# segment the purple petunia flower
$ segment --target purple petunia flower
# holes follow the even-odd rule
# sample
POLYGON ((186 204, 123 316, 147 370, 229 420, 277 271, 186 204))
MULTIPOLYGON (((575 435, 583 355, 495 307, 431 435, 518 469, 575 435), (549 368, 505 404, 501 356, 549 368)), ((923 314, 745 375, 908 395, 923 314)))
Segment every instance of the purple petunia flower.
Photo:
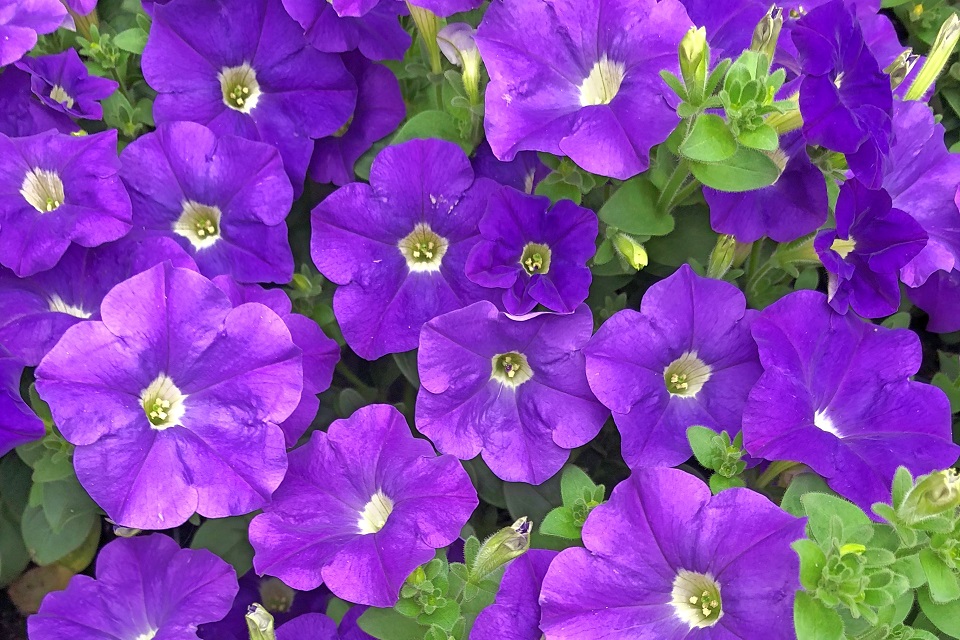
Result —
POLYGON ((47 106, 75 118, 98 120, 103 119, 103 111, 99 101, 107 98, 118 88, 118 82, 90 74, 75 49, 68 49, 62 53, 34 58, 24 58, 15 66, 31 74, 31 85, 33 93, 47 106))
POLYGON ((116 539, 102 549, 97 558, 95 579, 79 574, 72 578, 66 590, 50 592, 44 599, 37 614, 27 619, 30 640, 59 640, 63 638, 127 638, 135 640, 151 638, 196 638, 197 624, 220 619, 229 609, 238 588, 236 575, 232 567, 208 550, 181 549, 173 539, 160 534, 116 539))
POLYGON ((482 610, 476 619, 470 635, 470 640, 502 640, 504 629, 510 629, 510 637, 516 640, 540 640, 543 636, 539 626, 541 615, 539 596, 543 579, 551 562, 557 555, 556 551, 544 549, 531 549, 511 562, 504 573, 495 602, 482 610))
POLYGON ((309 43, 320 51, 338 53, 358 49, 363 56, 371 60, 401 59, 411 44, 411 37, 399 23, 399 15, 407 11, 401 0, 366 0, 362 2, 330 2, 326 0, 283 0, 283 5, 290 16, 300 24, 309 43), (354 5, 349 10, 345 5, 354 5))
POLYGON ((765 497, 747 489, 733 488, 711 497, 710 489, 696 477, 676 469, 650 469, 637 471, 615 487, 609 501, 592 510, 583 528, 584 548, 571 548, 561 552, 546 571, 541 594, 542 628, 551 640, 571 640, 592 637, 619 640, 638 638, 704 639, 713 638, 754 638, 760 629, 767 640, 795 639, 792 610, 795 591, 799 588, 799 561, 790 544, 804 535, 804 521, 787 514, 765 497))
POLYGON ((481 302, 436 318, 425 325, 421 333, 418 365, 421 385, 416 404, 417 429, 432 440, 439 450, 467 460, 480 454, 496 476, 508 481, 540 484, 555 474, 569 458, 569 450, 587 443, 597 435, 609 413, 592 395, 584 373, 584 358, 581 351, 592 333, 593 323, 590 311, 584 304, 571 315, 535 314, 518 319, 499 312, 490 302, 481 302))
POLYGON ((53 268, 25 278, 19 278, 0 266, 0 308, 4 309, 4 317, 0 317, 0 342, 27 366, 36 366, 57 342, 68 328, 86 319, 100 320, 99 309, 104 296, 116 285, 130 277, 166 260, 171 260, 175 266, 197 269, 191 258, 174 242, 168 238, 136 239, 126 236, 120 240, 93 248, 72 245, 53 268))
POLYGON ((52 131, 24 138, 12 139, 0 134, 0 264, 12 269, 18 276, 25 277, 53 267, 72 243, 92 247, 123 237, 131 228, 131 209, 130 200, 118 175, 120 163, 117 157, 117 131, 111 131, 78 137, 52 131))
POLYGON ((313 149, 313 139, 330 135, 346 123, 355 105, 357 87, 337 57, 319 52, 305 42, 300 26, 286 14, 280 0, 220 0, 201 2, 177 0, 154 7, 155 16, 142 60, 144 78, 159 94, 153 107, 157 124, 184 119, 206 125, 219 135, 233 134, 277 146, 296 194, 300 193, 313 149))
POLYGON ((896 467, 905 465, 915 476, 951 466, 957 459, 960 448, 951 443, 950 408, 945 394, 935 387, 910 380, 920 367, 921 351, 918 337, 912 331, 887 329, 831 310, 823 293, 798 290, 766 308, 751 328, 765 370, 750 394, 743 416, 744 446, 751 455, 771 460, 790 460, 806 464, 826 479, 830 487, 869 513, 872 502, 890 502, 890 488, 896 467))
POLYGON ((452 543, 478 503, 476 492, 459 462, 451 456, 436 456, 429 442, 413 437, 403 416, 391 405, 372 405, 361 408, 348 419, 334 421, 326 433, 315 431, 308 443, 290 453, 290 469, 272 501, 250 524, 250 539, 255 551, 254 566, 258 573, 274 575, 295 589, 310 590, 324 583, 338 597, 356 603, 388 608, 398 601, 401 584, 416 567, 434 557, 436 550, 452 543))
POLYGON ((108 293, 101 304, 101 321, 84 322, 69 328, 36 370, 38 392, 47 403, 64 438, 75 445, 74 464, 79 481, 110 518, 122 526, 155 529, 179 526, 195 512, 211 518, 243 514, 264 506, 284 476, 287 464, 283 433, 277 424, 285 420, 299 403, 303 382, 301 350, 292 343, 289 330, 275 313, 261 304, 244 304, 234 308, 227 296, 202 275, 164 263, 126 280, 108 293))
POLYGON ((492 195, 479 225, 481 239, 470 252, 465 269, 468 278, 481 286, 503 290, 502 301, 506 312, 516 315, 528 314, 539 303, 551 311, 570 313, 586 300, 592 278, 587 262, 595 254, 598 221, 595 213, 568 200, 561 200, 552 206, 549 197, 531 196, 505 186, 492 195))
POLYGON ((293 261, 285 220, 293 201, 293 192, 278 151, 269 145, 231 135, 218 136, 208 128, 191 121, 162 124, 157 130, 134 141, 123 150, 121 175, 129 191, 133 205, 133 222, 136 229, 147 234, 173 238, 194 258, 201 272, 210 277, 227 274, 242 282, 289 282, 293 275, 293 261))
POLYGON ((898 271, 924 247, 928 238, 922 227, 906 213, 893 207, 890 196, 884 190, 870 190, 853 177, 842 185, 836 205, 836 228, 823 230, 817 235, 814 245, 829 275, 828 298, 831 307, 839 313, 846 313, 849 307, 863 317, 874 318, 890 315, 898 309, 900 300, 898 271))
POLYGON ((799 92, 799 106, 804 121, 802 132, 808 144, 821 146, 844 154, 853 173, 869 188, 880 187, 883 174, 883 157, 889 150, 893 100, 889 77, 882 71, 876 59, 865 45, 862 32, 853 10, 841 0, 832 0, 811 11, 798 20, 791 33, 801 64, 803 76, 799 92))
POLYGON ((62 24, 67 14, 66 9, 60 0, 31 0, 27 2, 20 0, 0 0, 0 68, 15 62, 36 45, 38 36, 53 32, 62 24))
POLYGON ((441 17, 447 17, 453 14, 472 10, 480 6, 484 0, 408 0, 410 5, 422 8, 428 10, 441 17))
POLYGON ((298 407, 280 425, 285 435, 287 447, 293 447, 312 422, 319 408, 319 394, 329 388, 335 367, 340 358, 340 348, 336 341, 326 336, 315 321, 303 315, 292 312, 292 302, 281 289, 264 289, 257 285, 241 285, 224 275, 213 280, 230 298, 234 306, 250 302, 262 303, 280 316, 290 333, 294 343, 303 353, 303 392, 298 407))
POLYGON ((902 268, 900 275, 903 282, 910 287, 920 287, 936 270, 949 271, 960 268, 960 210, 956 202, 960 177, 960 155, 948 152, 943 141, 944 130, 942 125, 934 122, 934 115, 926 104, 917 101, 899 102, 895 106, 893 123, 894 139, 885 168, 883 187, 893 198, 893 206, 911 215, 925 230, 929 238, 921 252, 902 268))
POLYGON ((332 136, 317 141, 309 169, 310 178, 319 183, 332 183, 339 186, 355 181, 354 167, 358 159, 378 140, 392 133, 405 118, 406 109, 397 78, 388 68, 371 62, 358 53, 352 53, 341 56, 347 68, 355 78, 358 89, 357 106, 348 124, 332 136))
POLYGON ((313 613, 300 616, 283 624, 276 629, 276 640, 303 640, 308 638, 312 640, 339 640, 339 635, 336 624, 331 618, 319 613, 313 613))
POLYGON ((750 327, 757 313, 747 309, 743 292, 727 282, 700 277, 686 264, 670 277, 651 286, 644 295, 639 311, 621 310, 603 324, 585 350, 588 382, 598 399, 611 409, 621 434, 623 458, 631 468, 678 465, 690 457, 691 450, 686 437, 687 427, 700 425, 732 434, 739 432, 742 412, 751 388, 762 372, 750 327))
POLYGON ((931 275, 924 284, 919 287, 907 290, 908 296, 913 303, 928 314, 929 320, 927 327, 928 332, 945 333, 960 331, 960 270, 955 270, 949 272, 939 271, 931 275))
POLYGON ((0 133, 13 138, 31 136, 54 128, 63 133, 71 133, 79 131, 80 127, 65 113, 52 109, 39 101, 31 89, 32 76, 13 65, 0 70, 0 133))
POLYGON ((740 242, 754 242, 767 235, 777 242, 789 242, 816 231, 825 221, 829 210, 826 183, 822 172, 810 161, 802 136, 792 132, 781 139, 781 144, 788 156, 785 170, 774 184, 757 190, 735 193, 718 191, 704 186, 703 193, 710 210, 711 227, 717 232, 733 235, 740 242))
POLYGON ((491 3, 476 39, 491 79, 486 91, 486 133, 496 157, 509 161, 521 150, 537 150, 568 157, 587 171, 623 180, 648 168, 650 148, 664 141, 680 121, 664 98, 666 86, 658 74, 662 70, 677 69, 677 45, 691 24, 679 0, 557 0, 551 3, 520 0, 491 3))
POLYGON ((506 162, 498 160, 491 150, 488 142, 484 140, 477 148, 472 159, 472 165, 477 176, 483 176, 494 180, 502 185, 512 187, 525 193, 532 194, 539 183, 550 173, 550 168, 541 162, 537 153, 528 151, 518 152, 512 161, 506 162))
POLYGON ((388 354, 416 349, 421 326, 436 316, 491 296, 492 292, 469 281, 463 273, 467 255, 479 238, 477 227, 487 200, 497 185, 486 178, 477 178, 461 148, 451 142, 433 139, 410 141, 383 149, 371 165, 370 184, 351 183, 335 191, 312 211, 312 258, 321 273, 339 286, 334 297, 334 310, 347 344, 359 355, 369 361, 388 354))
POLYGON ((44 424, 33 412, 23 400, 20 391, 20 383, 24 367, 0 345, 0 456, 4 455, 16 447, 43 437, 45 430, 44 424))

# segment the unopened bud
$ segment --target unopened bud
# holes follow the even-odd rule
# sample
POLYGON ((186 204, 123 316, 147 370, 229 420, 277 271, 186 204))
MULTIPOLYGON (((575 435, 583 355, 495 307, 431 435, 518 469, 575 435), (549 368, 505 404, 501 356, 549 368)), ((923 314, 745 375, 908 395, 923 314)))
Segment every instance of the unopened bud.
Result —
POLYGON ((771 6, 767 13, 760 21, 756 27, 753 34, 750 48, 751 50, 765 55, 769 67, 773 60, 783 23, 782 9, 771 6))
POLYGON ((707 272, 707 277, 717 279, 722 279, 725 274, 730 270, 734 262, 736 247, 736 240, 733 235, 725 234, 721 234, 718 238, 714 248, 709 257, 707 272))
POLYGON ((626 262, 629 266, 638 271, 646 267, 649 261, 648 255, 643 245, 626 233, 618 232, 613 239, 613 244, 618 253, 626 262))
POLYGON ((956 509, 960 504, 960 476, 954 468, 929 474, 918 479, 914 487, 909 490, 898 510, 898 514, 901 520, 908 524, 913 524, 956 509))
POLYGON ((710 58, 709 48, 706 38, 706 32, 704 27, 697 28, 691 27, 681 40, 679 47, 679 64, 683 81, 691 100, 698 103, 705 98, 705 90, 710 58))
POLYGON ((906 49, 889 65, 882 71, 890 77, 891 88, 896 89, 905 79, 919 59, 919 56, 912 55, 912 49, 906 49))
POLYGON ((438 77, 442 72, 440 56, 440 49, 437 41, 437 37, 441 24, 440 18, 429 10, 413 4, 408 0, 406 3, 411 17, 415 24, 422 40, 428 52, 431 72, 438 77))
POLYGON ((470 103, 475 105, 480 103, 480 73, 482 61, 475 39, 476 30, 467 23, 453 23, 442 28, 438 33, 437 40, 440 50, 449 62, 458 66, 462 69, 462 76, 465 90, 470 103))
POLYGON ((950 17, 944 22, 927 56, 926 60, 905 95, 903 100, 921 100, 935 83, 960 39, 960 17, 955 13, 951 13, 950 17))
POLYGON ((504 528, 490 536, 482 545, 469 572, 471 581, 477 583, 485 577, 503 565, 526 552, 529 547, 529 540, 532 524, 526 517, 522 517, 511 526, 504 528))
POLYGON ((274 625, 274 618, 263 606, 258 603, 254 603, 249 606, 245 617, 250 640, 276 640, 274 625))

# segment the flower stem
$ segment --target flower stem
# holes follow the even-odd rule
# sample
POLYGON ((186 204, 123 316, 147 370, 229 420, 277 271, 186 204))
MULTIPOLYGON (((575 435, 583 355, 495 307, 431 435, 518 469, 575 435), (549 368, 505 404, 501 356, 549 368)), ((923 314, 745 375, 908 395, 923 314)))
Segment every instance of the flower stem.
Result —
POLYGON ((759 489, 767 486, 772 481, 783 473, 795 467, 800 466, 800 463, 792 461, 773 461, 767 468, 757 479, 754 486, 759 489))

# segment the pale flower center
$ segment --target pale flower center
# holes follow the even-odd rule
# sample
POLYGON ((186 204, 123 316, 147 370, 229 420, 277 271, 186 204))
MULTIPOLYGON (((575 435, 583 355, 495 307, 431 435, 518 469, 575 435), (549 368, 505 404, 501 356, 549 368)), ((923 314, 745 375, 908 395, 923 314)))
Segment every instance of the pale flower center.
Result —
POLYGON ((185 201, 182 206, 182 213, 173 226, 173 232, 188 239, 195 249, 199 250, 213 246, 220 239, 220 224, 222 213, 218 207, 205 205, 192 201, 185 201))
POLYGON ((180 426, 186 410, 185 403, 187 396, 181 393, 170 377, 165 374, 160 374, 150 385, 141 392, 140 397, 141 404, 148 419, 153 429, 162 430, 176 426, 180 426))
POLYGON ((55 101, 67 107, 68 109, 73 107, 75 103, 74 99, 70 96, 62 86, 58 85, 54 85, 50 93, 50 98, 55 101))
POLYGON ((55 211, 64 203, 64 185, 58 174, 54 171, 45 170, 38 168, 34 168, 26 174, 21 187, 20 192, 24 199, 39 212, 44 213, 55 211))
POLYGON ((719 584, 709 573, 703 574, 686 570, 680 570, 675 578, 671 594, 671 604, 677 617, 691 628, 702 628, 714 626, 723 615, 719 584))
POLYGON ((491 378, 508 387, 516 388, 533 377, 534 373, 525 356, 518 352, 509 352, 507 353, 495 355, 492 359, 492 373, 491 378))
POLYGON ((269 612, 284 613, 290 610, 294 601, 296 595, 296 591, 286 585, 277 578, 272 577, 261 580, 259 584, 259 591, 262 604, 269 612))
POLYGON ((686 352, 666 367, 664 371, 664 377, 667 390, 673 395, 685 397, 695 397, 710 378, 712 374, 712 368, 698 358, 696 352, 686 352))
POLYGON ((426 223, 417 223, 412 232, 399 241, 398 246, 407 263, 408 268, 415 272, 434 272, 439 271, 442 259, 448 247, 448 242, 431 229, 426 223))
POLYGON ((151 640, 155 637, 157 632, 156 630, 152 630, 141 634, 132 640, 151 640))
POLYGON ((623 63, 611 61, 604 55, 593 67, 587 77, 580 86, 580 106, 588 106, 609 104, 618 93, 625 75, 625 67, 623 63))
POLYGON ((255 72, 248 62, 241 65, 222 69, 218 76, 222 91, 224 103, 232 109, 248 114, 256 107, 261 93, 255 72))
POLYGON ((545 274, 549 272, 551 256, 551 251, 548 245, 530 242, 525 245, 521 258, 521 264, 529 275, 541 274, 545 274))
POLYGON ((851 237, 845 240, 838 238, 834 240, 831 245, 830 249, 838 254, 842 259, 846 259, 851 252, 855 250, 856 246, 855 240, 851 237))
POLYGON ((90 318, 92 314, 86 311, 81 306, 67 304, 58 294, 54 294, 49 297, 48 302, 49 308, 51 312, 64 313, 78 318, 85 319, 90 318))
POLYGON ((358 526, 360 533, 364 535, 376 533, 384 527, 393 509, 394 505, 393 501, 379 489, 370 499, 360 514, 358 522, 358 526))
POLYGON ((842 437, 840 432, 825 410, 819 410, 815 412, 814 419, 814 425, 818 428, 837 437, 842 437))

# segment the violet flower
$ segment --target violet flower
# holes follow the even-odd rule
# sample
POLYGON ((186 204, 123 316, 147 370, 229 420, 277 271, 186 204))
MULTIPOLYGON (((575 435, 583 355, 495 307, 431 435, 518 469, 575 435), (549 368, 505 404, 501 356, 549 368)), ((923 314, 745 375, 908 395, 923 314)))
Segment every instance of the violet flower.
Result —
POLYGON ((0 134, 0 262, 22 278, 53 267, 72 243, 90 248, 120 238, 131 229, 131 209, 130 200, 118 175, 120 163, 117 157, 117 131, 77 137, 52 131, 23 138, 10 138, 0 134))
POLYGON ((270 145, 231 135, 218 136, 205 126, 190 122, 160 124, 156 131, 142 136, 125 148, 121 156, 121 174, 132 199, 134 228, 146 235, 172 237, 195 260, 201 272, 209 277, 227 274, 242 282, 265 282, 286 283, 292 279, 294 266, 285 220, 293 201, 293 192, 279 153, 270 145))
POLYGON ((467 460, 480 454, 496 476, 508 481, 540 484, 555 474, 569 458, 569 450, 587 443, 597 435, 609 413, 592 395, 584 373, 583 348, 592 335, 593 317, 585 304, 568 316, 545 313, 516 318, 501 313, 487 301, 439 316, 425 325, 421 333, 418 367, 421 385, 416 404, 417 429, 432 440, 439 450, 467 460))
POLYGON ((665 98, 666 86, 658 74, 662 70, 677 70, 677 46, 691 24, 679 0, 637 0, 626 4, 617 0, 557 0, 553 3, 505 0, 491 4, 480 26, 476 39, 491 79, 486 91, 485 130, 496 157, 511 161, 519 150, 536 150, 568 157, 587 171, 622 180, 648 169, 650 148, 664 141, 680 120, 665 98))
POLYGON ((545 549, 531 549, 509 563, 505 571, 494 603, 483 609, 477 617, 470 634, 470 640, 502 640, 504 629, 510 629, 510 637, 516 640, 540 640, 543 636, 540 626, 541 610, 539 599, 542 582, 549 566, 557 555, 556 551, 545 549))
POLYGON ((32 75, 31 84, 33 93, 47 106, 75 118, 98 120, 103 119, 103 111, 99 101, 103 100, 110 96, 119 86, 117 82, 94 75, 90 75, 75 49, 70 48, 61 53, 33 58, 23 58, 16 66, 32 75))
POLYGON ((58 0, 31 0, 27 2, 20 0, 0 0, 0 67, 14 63, 35 46, 39 36, 53 32, 62 24, 67 15, 66 7, 58 0))
POLYGON ((24 368, 23 364, 10 355, 4 348, 0 345, 0 456, 5 455, 16 447, 41 438, 45 433, 44 423, 38 418, 24 401, 20 392, 20 383, 24 368))
POLYGON ((65 113, 52 109, 38 100, 31 88, 32 78, 30 74, 19 69, 15 66, 8 66, 0 74, 0 133, 12 138, 30 136, 52 129, 65 133, 72 133, 80 131, 80 127, 65 113))
POLYGON ((441 17, 448 17, 453 14, 472 10, 480 6, 484 0, 408 0, 410 5, 422 8, 428 10, 441 17))
POLYGON ((236 306, 213 283, 197 273, 163 263, 127 280, 108 292, 101 305, 101 320, 83 322, 68 329, 36 370, 38 393, 48 404, 64 438, 76 446, 73 460, 79 481, 111 519, 122 526, 147 529, 176 527, 195 513, 212 518, 244 514, 265 505, 285 474, 287 463, 283 434, 277 424, 285 420, 299 403, 303 382, 302 355, 280 317, 259 303, 236 306))
POLYGON ((411 37, 400 24, 398 16, 407 11, 402 0, 365 0, 361 2, 331 2, 327 0, 282 0, 286 11, 301 26, 307 40, 312 46, 321 51, 337 53, 357 50, 369 60, 402 59, 411 44, 411 37), (353 5, 349 10, 346 5, 353 5))
POLYGON ((747 309, 743 292, 727 282, 701 277, 685 264, 670 277, 651 286, 644 295, 640 311, 622 310, 603 323, 585 350, 587 378, 598 399, 611 409, 621 435, 623 458, 631 468, 679 465, 692 455, 685 431, 695 424, 734 435, 740 428, 742 412, 750 390, 762 372, 750 327, 757 313, 747 309))
POLYGON ((502 185, 511 187, 525 193, 532 194, 538 183, 550 174, 550 168, 541 162, 537 153, 529 151, 518 152, 512 161, 506 162, 498 160, 491 150, 488 142, 484 140, 477 148, 472 159, 472 165, 477 176, 483 176, 494 180, 502 185))
POLYGON ((930 318, 926 329, 931 332, 944 333, 960 331, 960 270, 956 269, 950 272, 938 271, 932 274, 922 286, 906 290, 908 297, 915 305, 927 313, 930 318))
POLYGON ((338 285, 334 298, 334 310, 347 344, 359 355, 367 360, 416 348, 421 326, 436 316, 491 296, 492 292, 469 281, 463 272, 469 251, 478 240, 478 224, 488 198, 497 185, 484 177, 477 179, 463 151, 454 143, 432 139, 410 141, 383 149, 373 162, 369 184, 352 183, 338 189, 313 209, 311 250, 313 259, 321 274, 338 285))
POLYGON ((898 466, 906 466, 915 476, 951 466, 956 461, 960 448, 952 443, 950 409, 946 395, 936 387, 910 380, 920 367, 921 351, 918 335, 908 330, 888 329, 864 321, 850 314, 841 316, 828 306, 826 296, 816 291, 795 291, 765 309, 751 327, 765 371, 751 392, 743 416, 744 447, 752 456, 773 460, 790 460, 805 464, 827 480, 830 487, 868 512, 874 502, 890 502, 892 478, 898 466))
POLYGON ((116 539, 99 551, 96 563, 96 579, 80 574, 74 576, 65 590, 51 592, 43 599, 38 613, 28 618, 27 624, 30 640, 60 640, 64 638, 128 638, 134 640, 153 638, 196 638, 197 624, 218 620, 228 611, 238 588, 236 574, 231 566, 208 550, 181 549, 170 537, 158 534, 148 536, 116 539))
POLYGON ((615 487, 608 502, 591 510, 582 532, 585 548, 574 547, 561 552, 548 568, 541 591, 542 629, 551 640, 662 638, 688 639, 753 638, 762 629, 764 638, 772 640, 794 639, 793 598, 798 586, 799 561, 790 544, 804 536, 805 522, 788 514, 760 494, 741 488, 727 489, 714 497, 702 480, 676 469, 649 469, 637 471, 615 487))
POLYGON ((250 524, 250 539, 255 551, 254 566, 258 573, 276 576, 295 589, 310 590, 324 583, 335 595, 347 601, 387 608, 398 602, 400 586, 412 571, 435 556, 435 551, 452 543, 478 503, 476 492, 459 462, 451 456, 436 456, 428 441, 414 438, 402 414, 390 405, 367 405, 347 419, 334 421, 327 432, 315 431, 308 443, 290 453, 290 468, 272 500, 250 524))

